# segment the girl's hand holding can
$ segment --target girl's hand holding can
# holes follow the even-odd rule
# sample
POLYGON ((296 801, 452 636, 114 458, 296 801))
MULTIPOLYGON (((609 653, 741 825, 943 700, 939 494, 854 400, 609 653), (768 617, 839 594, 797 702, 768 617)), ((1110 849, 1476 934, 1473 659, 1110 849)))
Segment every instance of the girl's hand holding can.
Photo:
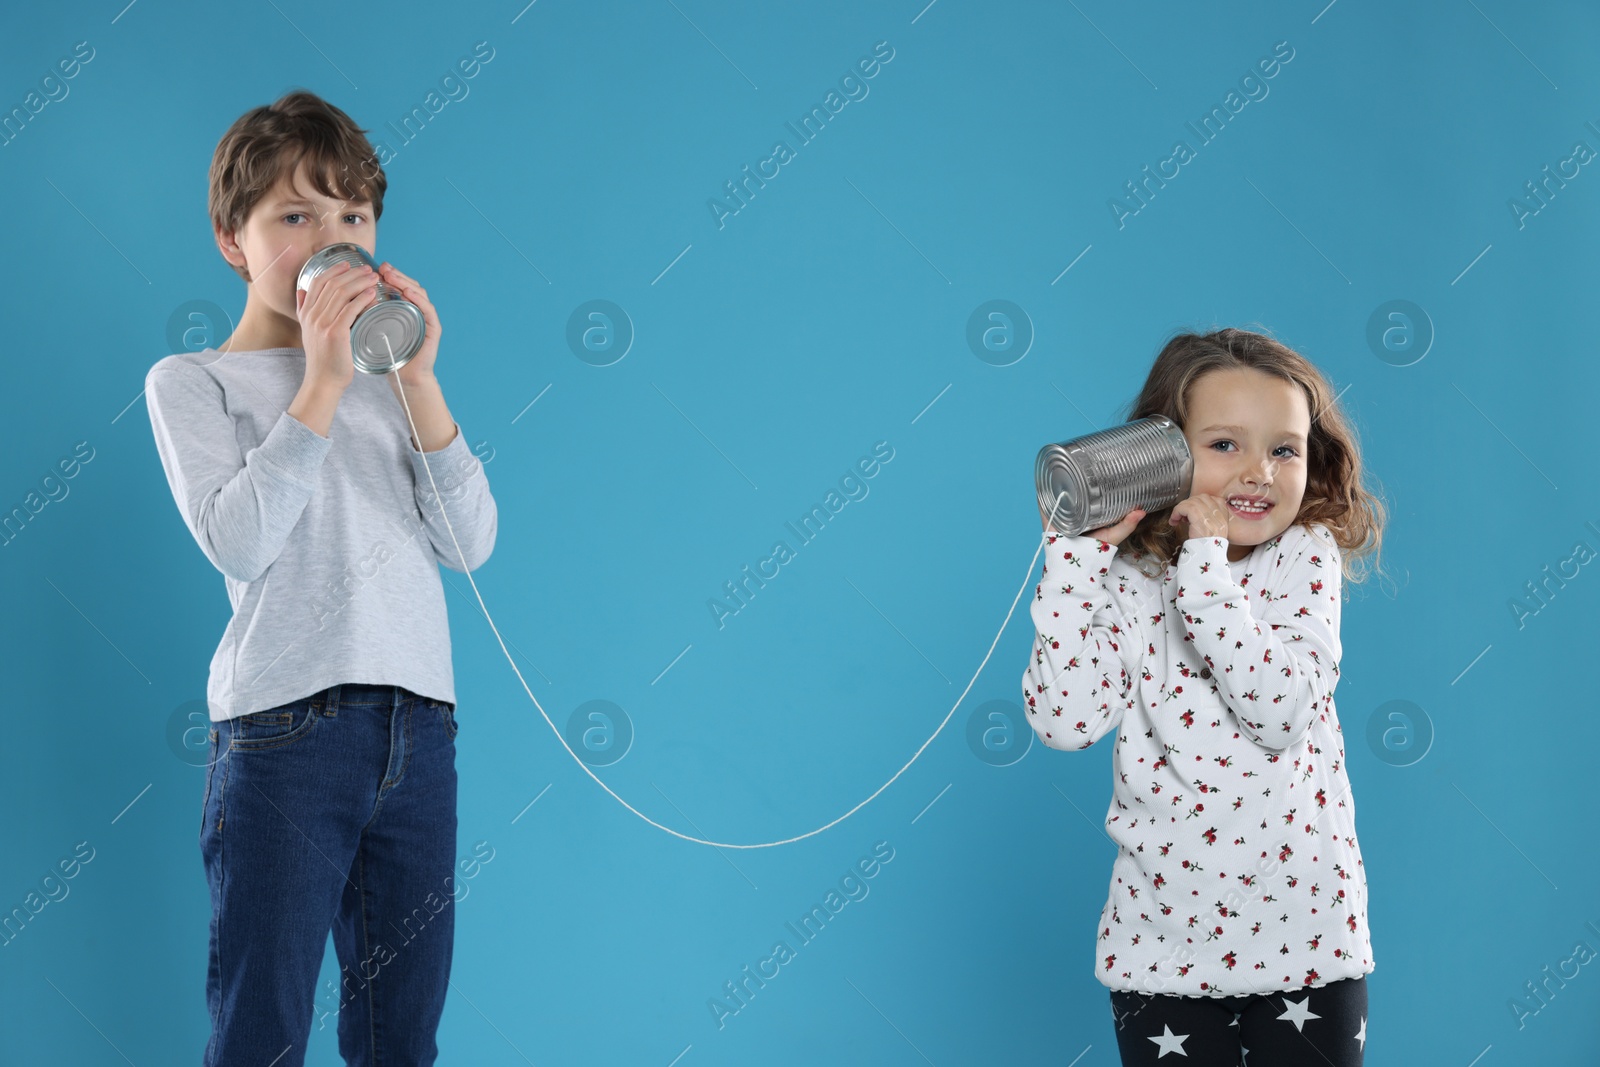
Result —
POLYGON ((378 277, 372 270, 364 266, 354 269, 347 263, 341 263, 331 270, 319 274, 310 281, 310 290, 297 289, 297 309, 306 356, 306 377, 342 390, 351 384, 354 374, 351 346, 351 329, 356 318, 375 299, 378 277))
POLYGON ((1128 537, 1147 513, 1144 509, 1136 508, 1117 523, 1094 530, 1084 532, 1085 536, 1089 536, 1113 545, 1118 545, 1128 537))
MULTIPOLYGON (((1089 536, 1110 544, 1118 545, 1131 534, 1139 522, 1146 516, 1147 512, 1141 508, 1136 508, 1117 523, 1094 530, 1084 532, 1084 536, 1089 536)), ((1041 512, 1045 532, 1057 532, 1050 525, 1048 516, 1041 512)))
POLYGON ((1228 537, 1229 506, 1226 500, 1221 497, 1209 494, 1199 494, 1185 499, 1174 506, 1168 522, 1175 526, 1182 522, 1189 523, 1185 538, 1206 537, 1228 537))

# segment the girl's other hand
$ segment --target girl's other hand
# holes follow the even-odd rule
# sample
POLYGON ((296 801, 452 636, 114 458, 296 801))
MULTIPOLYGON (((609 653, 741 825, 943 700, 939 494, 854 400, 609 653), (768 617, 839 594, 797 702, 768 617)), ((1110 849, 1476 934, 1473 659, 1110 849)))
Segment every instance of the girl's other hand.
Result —
POLYGON ((1219 496, 1208 494, 1200 494, 1186 498, 1173 507, 1169 520, 1170 524, 1176 526, 1181 522, 1188 522, 1188 528, 1185 532, 1185 539, 1200 537, 1228 537, 1230 509, 1227 501, 1219 496))

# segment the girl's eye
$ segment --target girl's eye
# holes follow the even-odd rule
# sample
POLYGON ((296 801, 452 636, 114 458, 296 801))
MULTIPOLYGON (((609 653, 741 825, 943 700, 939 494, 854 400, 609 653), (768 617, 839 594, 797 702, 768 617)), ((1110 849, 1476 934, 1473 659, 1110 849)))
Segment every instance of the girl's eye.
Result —
MULTIPOLYGON (((1298 451, 1292 446, 1285 445, 1279 446, 1279 450, 1285 450, 1293 456, 1298 455, 1298 451)), ((1213 448, 1226 444, 1231 446, 1232 442, 1227 440, 1220 440, 1213 443, 1213 448)))

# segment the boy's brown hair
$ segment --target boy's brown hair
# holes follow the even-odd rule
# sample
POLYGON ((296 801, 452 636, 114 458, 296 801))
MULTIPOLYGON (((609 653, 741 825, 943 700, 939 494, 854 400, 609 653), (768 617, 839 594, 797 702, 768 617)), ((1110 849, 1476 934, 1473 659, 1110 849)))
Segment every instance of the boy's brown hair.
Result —
MULTIPOLYGON (((268 105, 255 108, 238 117, 216 146, 209 174, 209 212, 214 227, 228 233, 242 230, 252 210, 284 174, 293 174, 303 158, 309 164, 310 178, 319 193, 347 200, 370 200, 374 223, 381 217, 387 179, 366 134, 344 111, 307 90, 294 90, 268 105)), ((246 267, 233 267, 247 283, 252 280, 246 267)))
MULTIPOLYGON (((1170 339, 1154 361, 1142 391, 1130 407, 1129 421, 1161 414, 1182 426, 1187 425, 1189 391, 1200 376, 1218 369, 1252 368, 1296 385, 1305 393, 1312 422, 1307 444, 1307 475, 1304 496, 1291 525, 1325 524, 1343 555, 1343 577, 1360 583, 1368 575, 1351 567, 1354 558, 1380 551, 1386 510, 1381 500, 1364 488, 1360 444, 1328 381, 1309 359, 1264 333, 1228 328, 1206 334, 1180 333, 1170 339)), ((1120 546, 1147 575, 1162 563, 1173 564, 1182 546, 1183 532, 1169 523, 1170 507, 1145 515, 1120 546)))

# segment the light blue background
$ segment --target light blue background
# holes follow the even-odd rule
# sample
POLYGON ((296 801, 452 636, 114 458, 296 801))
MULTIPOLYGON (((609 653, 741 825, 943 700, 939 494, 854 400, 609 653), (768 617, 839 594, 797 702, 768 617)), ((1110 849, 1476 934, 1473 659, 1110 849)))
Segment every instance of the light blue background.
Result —
MULTIPOLYGON (((10 110, 82 39, 96 56, 0 155, 8 241, 0 510, 18 506, 79 440, 95 457, 0 555, 7 704, 0 912, 12 910, 81 839, 96 856, 0 953, 4 1063, 193 1063, 204 1045, 208 897, 196 841, 204 777, 168 745, 168 725, 197 699, 229 611, 222 583, 185 530, 160 469, 140 389, 177 309, 202 299, 237 317, 246 294, 217 252, 206 215, 206 167, 234 118, 298 86, 320 92, 383 138, 481 40, 495 57, 393 160, 378 250, 425 285, 446 326, 438 371, 451 409, 486 466, 501 516, 497 549, 474 578, 536 695, 559 725, 587 700, 616 701, 637 732, 626 758, 596 773, 650 817, 696 836, 746 843, 799 835, 842 815, 889 778, 939 724, 983 659, 1039 544, 1031 465, 1038 447, 1116 422, 1172 330, 1262 325, 1313 359, 1340 391, 1391 514, 1383 568, 1345 604, 1339 708, 1371 895, 1369 1064, 1581 1064, 1595 1057, 1600 979, 1587 965, 1520 1027, 1509 1003, 1584 944, 1600 951, 1593 773, 1595 576, 1573 565, 1520 628, 1510 603, 1600 534, 1593 470, 1596 167, 1586 166, 1520 229, 1507 202, 1581 140, 1600 150, 1596 10, 1580 3, 1267 4, 733 4, 702 1, 494 6, 141 3, 9 11, 0 45, 0 108, 10 110), (896 455, 811 545, 720 631, 705 604, 882 439, 896 455), (869 87, 720 231, 705 204, 883 39, 896 51, 869 87), (1284 39, 1296 52, 1269 88, 1120 230, 1106 204, 1284 39), (568 315, 594 298, 623 307, 637 333, 626 359, 595 368, 566 347, 568 315), (968 316, 994 298, 1023 307, 1036 337, 1020 362, 994 367, 966 345, 968 316), (1399 298, 1425 308, 1437 336, 1421 361, 1396 367, 1366 343, 1373 310, 1399 298), (1393 699, 1417 704, 1436 733, 1426 757, 1408 767, 1366 740, 1369 721, 1393 699)), ((984 764, 966 744, 968 718, 988 700, 1017 703, 1032 636, 1025 599, 951 723, 899 781, 843 823, 793 846, 719 852, 646 826, 581 773, 522 691, 461 574, 446 572, 458 690, 461 854, 482 839, 495 850, 461 903, 440 1062, 490 1064, 1117 1064, 1108 996, 1093 974, 1095 929, 1114 851, 1097 826, 1109 801, 1110 742, 1071 756, 1036 745, 1009 767, 984 764), (869 888, 720 1030, 706 1005, 881 840, 896 850, 869 888)), ((311 1064, 339 1063, 331 1014, 312 1026, 311 1064)))

